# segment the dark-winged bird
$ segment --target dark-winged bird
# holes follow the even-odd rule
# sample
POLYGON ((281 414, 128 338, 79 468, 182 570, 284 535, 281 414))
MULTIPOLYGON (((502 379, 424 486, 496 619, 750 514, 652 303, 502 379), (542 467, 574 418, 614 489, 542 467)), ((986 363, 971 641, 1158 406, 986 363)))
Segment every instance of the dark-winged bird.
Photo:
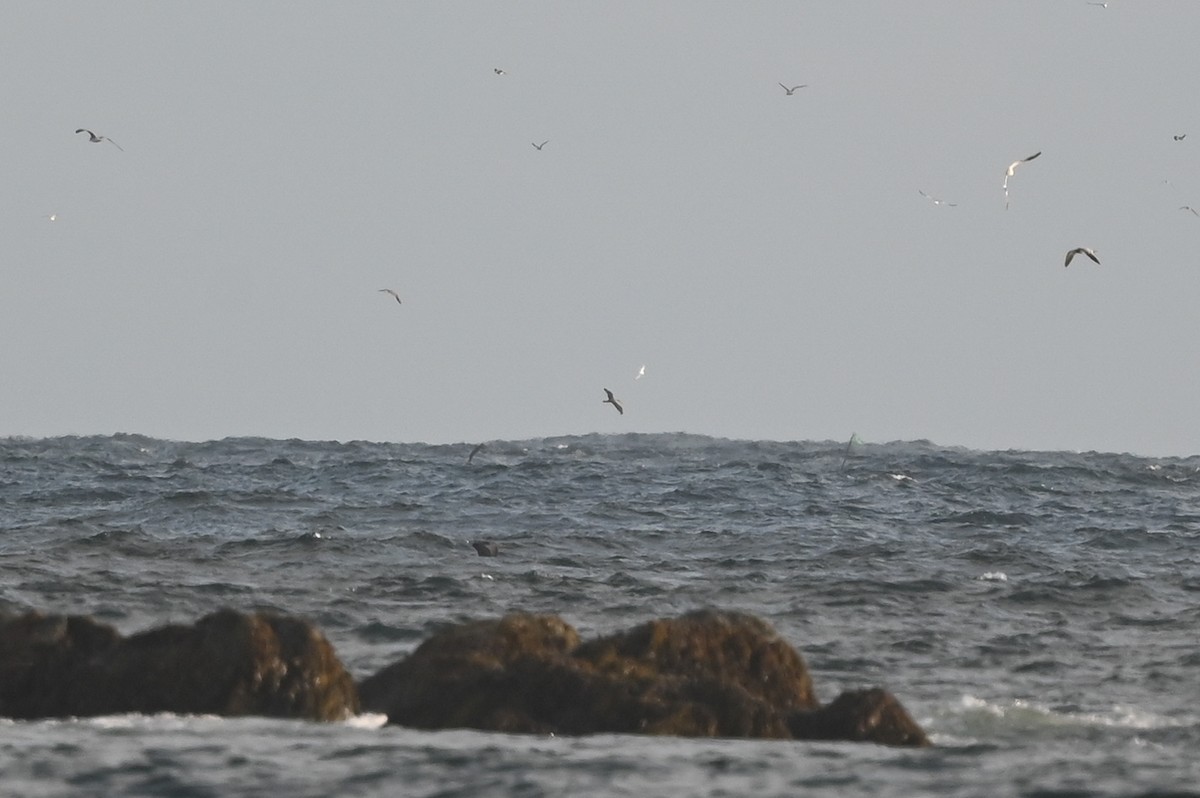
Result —
POLYGON ((623 415, 623 410, 622 406, 609 389, 604 388, 607 398, 601 402, 604 403, 609 403, 613 405, 619 413, 623 415))

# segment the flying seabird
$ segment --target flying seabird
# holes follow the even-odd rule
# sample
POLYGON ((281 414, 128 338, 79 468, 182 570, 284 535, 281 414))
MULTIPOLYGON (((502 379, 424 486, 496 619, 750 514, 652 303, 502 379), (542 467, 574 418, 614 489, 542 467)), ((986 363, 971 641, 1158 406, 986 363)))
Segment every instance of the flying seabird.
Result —
POLYGON ((401 298, 399 296, 395 291, 391 289, 386 288, 384 289, 378 289, 379 292, 387 293, 394 297, 398 303, 402 304, 401 298))
POLYGON ((1200 217, 1200 213, 1196 209, 1189 205, 1181 206, 1180 207, 1181 210, 1186 210, 1199 217, 1200 217))
POLYGON ((502 69, 498 68, 494 68, 493 72, 497 75, 503 75, 508 74, 502 69))
POLYGON ((1091 5, 1105 8, 1109 7, 1107 2, 1096 2, 1089 0, 1087 4, 1091 5))
POLYGON ((949 207, 955 207, 957 203, 950 203, 934 197, 919 189, 919 194, 928 199, 936 205, 945 205, 949 207))
POLYGON ((784 90, 787 96, 792 96, 797 89, 806 87, 808 84, 803 84, 795 86, 790 88, 782 83, 778 83, 784 90))
POLYGON ((852 447, 855 443, 860 441, 856 433, 852 433, 845 449, 839 470, 844 470, 846 463, 852 447))
POLYGON ((1021 164, 1035 159, 1041 155, 1041 150, 1034 154, 1025 158, 1015 161, 1008 166, 1003 184, 1004 194, 1005 192, 1006 210, 1008 207, 1008 181, 1014 174, 1016 168, 1021 164))
POLYGON ((472 545, 477 552, 479 556, 486 557, 493 557, 498 556, 499 547, 497 543, 493 541, 483 540, 478 540, 474 541, 470 541, 472 545))
POLYGON ((1084 247, 1078 247, 1067 252, 1065 260, 1064 267, 1068 266, 1076 254, 1081 254, 1085 255, 1097 264, 1101 263, 1092 249, 1084 247))
POLYGON ((52 222, 57 221, 57 213, 52 213, 47 215, 42 218, 45 218, 52 222))
POLYGON ((480 443, 475 446, 471 451, 467 459, 467 464, 470 464, 477 453, 485 447, 485 443, 480 443))
POLYGON ((537 150, 541 151, 544 146, 550 141, 548 139, 540 144, 530 142, 531 144, 537 150))
POLYGON ((607 398, 601 402, 604 403, 611 403, 622 416, 623 414, 623 410, 622 406, 609 389, 604 388, 607 398))
POLYGON ((1181 141, 1185 138, 1187 134, 1185 132, 1184 134, 1174 135, 1173 136, 1173 140, 1176 141, 1181 141))
POLYGON ((76 134, 81 133, 87 133, 89 136, 89 141, 92 143, 98 143, 103 141, 107 141, 115 146, 122 151, 124 150, 116 142, 105 136, 99 136, 90 130, 81 128, 75 131, 76 134))
POLYGON ((638 372, 635 376, 635 381, 643 377, 645 373, 646 366, 643 364, 640 368, 638 372))

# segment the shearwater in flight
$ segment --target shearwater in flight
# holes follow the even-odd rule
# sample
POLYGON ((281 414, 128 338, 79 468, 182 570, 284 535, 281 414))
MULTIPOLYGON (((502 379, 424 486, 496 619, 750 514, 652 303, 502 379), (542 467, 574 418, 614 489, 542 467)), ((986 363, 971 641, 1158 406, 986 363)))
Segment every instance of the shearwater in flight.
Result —
POLYGON ((790 88, 782 83, 778 83, 785 91, 787 96, 792 96, 796 90, 802 88, 807 87, 807 84, 803 84, 795 86, 790 88))
POLYGON ((532 146, 540 152, 544 146, 549 143, 549 139, 539 144, 530 142, 532 146))
POLYGON ((601 402, 604 403, 611 403, 622 416, 623 414, 623 410, 622 406, 609 389, 604 388, 607 398, 601 402))
POLYGON ((1067 252, 1065 260, 1064 267, 1068 266, 1076 254, 1081 254, 1085 255, 1097 264, 1101 263, 1092 249, 1084 247, 1078 247, 1067 252))
POLYGON ((949 207, 956 207, 956 203, 951 203, 934 197, 919 189, 919 194, 928 199, 936 205, 945 205, 949 207))
POLYGON ((123 152, 123 148, 111 139, 105 136, 98 135, 88 129, 80 128, 75 131, 76 134, 81 133, 87 133, 89 136, 89 141, 92 143, 98 143, 103 141, 107 141, 115 146, 123 152))
POLYGON ((384 289, 380 289, 377 291, 389 294, 395 298, 398 303, 402 304, 401 298, 399 296, 395 291, 391 289, 386 288, 384 289))

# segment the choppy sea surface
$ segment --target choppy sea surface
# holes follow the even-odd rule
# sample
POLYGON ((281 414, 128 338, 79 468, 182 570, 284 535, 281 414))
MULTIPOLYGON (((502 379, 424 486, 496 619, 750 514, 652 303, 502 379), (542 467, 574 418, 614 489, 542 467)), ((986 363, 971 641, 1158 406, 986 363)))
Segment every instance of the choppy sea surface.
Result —
POLYGON ((853 445, 847 457, 845 442, 753 442, 666 434, 564 437, 488 444, 467 464, 472 446, 250 439, 187 443, 135 436, 0 439, 0 610, 90 614, 128 633, 170 622, 189 622, 222 606, 283 611, 307 617, 323 629, 352 673, 361 678, 404 656, 442 624, 521 610, 558 613, 587 637, 702 607, 747 611, 766 619, 805 656, 822 701, 848 688, 880 685, 895 693, 936 742, 926 751, 848 744, 605 736, 568 738, 386 728, 375 715, 340 724, 164 715, 25 722, 0 720, 0 793, 6 795, 341 796, 1200 796, 1200 457, 1151 459, 1122 454, 969 450, 916 442, 853 445), (495 539, 501 556, 478 558, 468 540, 495 539))

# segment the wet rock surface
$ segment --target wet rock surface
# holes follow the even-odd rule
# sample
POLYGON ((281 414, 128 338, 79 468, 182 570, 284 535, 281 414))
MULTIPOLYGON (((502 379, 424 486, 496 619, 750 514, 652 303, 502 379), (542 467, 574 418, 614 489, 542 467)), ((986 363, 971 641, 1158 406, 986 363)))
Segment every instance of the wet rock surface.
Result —
POLYGON ((466 623, 435 634, 407 658, 388 667, 359 684, 364 709, 387 714, 391 723, 426 729, 471 728, 494 731, 561 734, 628 733, 695 736, 866 741, 894 745, 928 745, 926 735, 892 695, 881 689, 848 692, 824 707, 816 700, 805 660, 763 621, 748 615, 707 610, 642 624, 628 631, 582 643, 574 628, 557 616, 514 614, 501 619, 466 623))
POLYGON ((57 616, 34 613, 0 617, 0 715, 19 719, 161 712, 226 715, 252 715, 339 721, 359 710, 356 686, 321 632, 304 620, 267 613, 246 614, 222 609, 189 626, 171 625, 124 637, 110 626, 82 616, 57 616))

